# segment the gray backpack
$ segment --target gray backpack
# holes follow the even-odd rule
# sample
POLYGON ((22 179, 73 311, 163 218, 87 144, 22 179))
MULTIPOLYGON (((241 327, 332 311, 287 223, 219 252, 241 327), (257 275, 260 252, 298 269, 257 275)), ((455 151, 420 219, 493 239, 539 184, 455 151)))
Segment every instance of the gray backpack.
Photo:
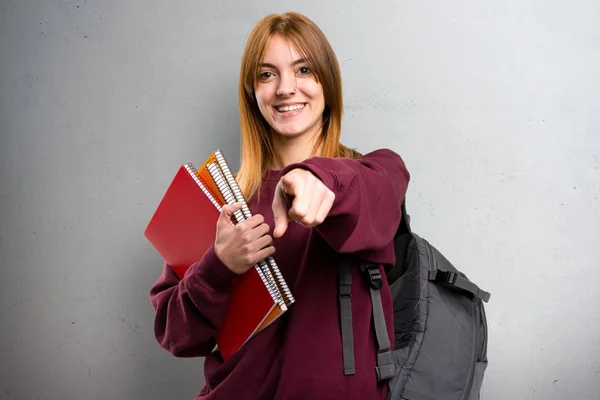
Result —
MULTIPOLYGON (((386 275, 393 299, 395 351, 391 351, 380 295, 383 280, 378 264, 361 263, 366 283, 370 287, 373 321, 378 347, 376 374, 379 381, 387 381, 389 386, 389 400, 478 400, 485 370, 487 366, 487 323, 483 302, 488 302, 490 294, 480 289, 458 270, 435 248, 424 239, 413 233, 403 203, 402 207, 403 217, 395 239, 396 264, 386 275)), ((342 259, 340 266, 339 296, 345 376, 354 374, 354 357, 351 306, 351 288, 352 284, 350 264, 342 259)))

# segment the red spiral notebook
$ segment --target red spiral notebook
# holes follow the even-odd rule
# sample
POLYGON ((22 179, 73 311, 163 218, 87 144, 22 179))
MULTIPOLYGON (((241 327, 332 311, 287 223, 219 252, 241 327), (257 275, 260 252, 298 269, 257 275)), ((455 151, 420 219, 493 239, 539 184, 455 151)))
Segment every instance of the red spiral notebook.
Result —
MULTIPOLYGON (((197 171, 191 163, 181 165, 158 205, 144 232, 145 236, 180 279, 184 279, 186 272, 192 264, 200 260, 214 242, 216 231, 216 225, 222 205, 238 201, 242 203, 242 209, 235 214, 232 222, 236 223, 250 217, 251 213, 221 151, 215 151, 197 171)), ((235 277, 232 283, 232 296, 225 320, 216 337, 217 348, 225 360, 229 358, 255 335, 283 314, 294 301, 293 297, 274 260, 270 257, 244 273, 235 277)))

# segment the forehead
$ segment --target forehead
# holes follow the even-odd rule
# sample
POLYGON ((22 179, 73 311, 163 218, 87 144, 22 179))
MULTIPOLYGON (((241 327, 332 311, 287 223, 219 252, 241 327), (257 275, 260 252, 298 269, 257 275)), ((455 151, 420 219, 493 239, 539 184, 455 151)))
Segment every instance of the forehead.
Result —
POLYGON ((264 56, 262 62, 275 65, 282 65, 290 64, 304 56, 301 53, 292 41, 279 35, 275 35, 268 39, 266 44, 264 56))

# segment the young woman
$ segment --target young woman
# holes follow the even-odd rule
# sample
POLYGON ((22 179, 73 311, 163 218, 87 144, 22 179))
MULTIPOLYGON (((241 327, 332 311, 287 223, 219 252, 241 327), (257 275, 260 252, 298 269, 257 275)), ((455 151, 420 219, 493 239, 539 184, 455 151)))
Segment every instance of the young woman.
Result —
MULTIPOLYGON (((242 161, 237 176, 254 216, 240 224, 232 225, 229 218, 240 205, 225 206, 218 222, 215 241, 204 257, 192 266, 180 281, 166 264, 162 275, 151 290, 150 297, 156 311, 155 333, 160 345, 178 357, 205 356, 205 385, 197 399, 320 399, 384 399, 387 392, 386 383, 378 383, 375 371, 377 347, 371 323, 371 308, 369 289, 357 268, 353 268, 353 322, 356 371, 354 375, 344 376, 338 300, 338 267, 343 256, 356 266, 359 259, 374 262, 385 268, 395 263, 393 239, 401 217, 401 207, 410 177, 401 158, 391 150, 381 149, 362 156, 340 143, 342 108, 342 88, 339 67, 335 54, 323 33, 312 21, 296 12, 264 17, 250 33, 242 60, 239 91, 242 144, 242 161), (224 363, 218 352, 212 352, 215 337, 227 310, 232 278, 252 268, 254 264, 270 255, 274 256, 296 300, 285 314, 243 346, 241 350, 224 363)), ((393 334, 392 309, 389 288, 384 286, 382 296, 390 338, 393 334)))

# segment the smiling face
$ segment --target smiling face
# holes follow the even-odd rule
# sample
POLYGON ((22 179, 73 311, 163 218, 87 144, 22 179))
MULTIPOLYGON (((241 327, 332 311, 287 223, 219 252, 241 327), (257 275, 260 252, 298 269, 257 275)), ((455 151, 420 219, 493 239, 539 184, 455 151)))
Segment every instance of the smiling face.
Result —
POLYGON ((323 123, 323 114, 325 107, 323 88, 311 71, 306 61, 293 43, 279 35, 274 35, 267 42, 264 57, 259 68, 259 74, 255 89, 255 95, 258 106, 262 115, 272 129, 273 133, 281 139, 294 139, 302 137, 311 140, 315 139, 320 133, 323 123))

